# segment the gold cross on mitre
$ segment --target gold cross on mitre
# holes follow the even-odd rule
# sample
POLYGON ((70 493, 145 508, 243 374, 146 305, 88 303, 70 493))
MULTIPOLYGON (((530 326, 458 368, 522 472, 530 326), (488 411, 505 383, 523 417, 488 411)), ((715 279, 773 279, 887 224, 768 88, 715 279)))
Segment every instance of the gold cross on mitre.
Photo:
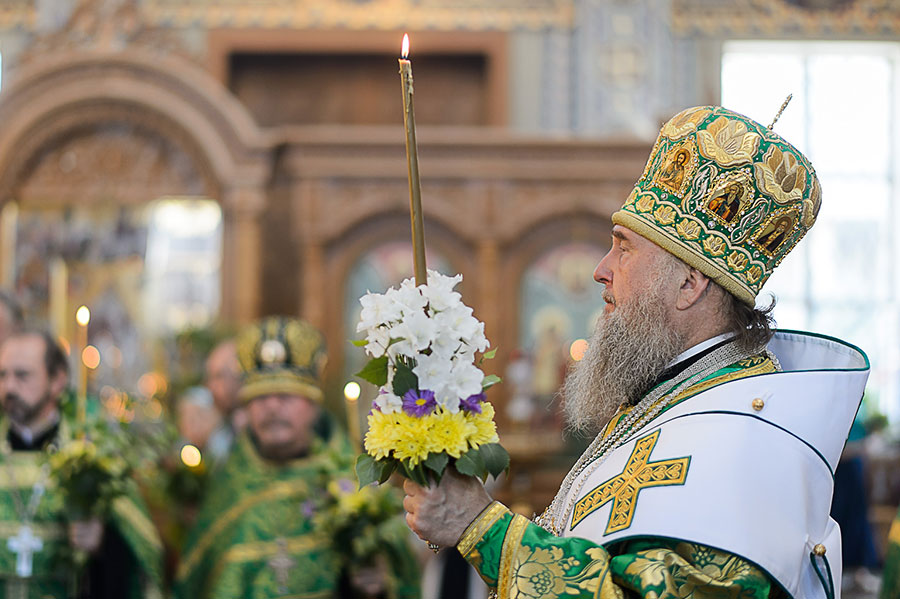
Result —
POLYGON ((690 461, 690 456, 653 462, 649 462, 650 455, 657 442, 661 431, 657 430, 637 441, 622 473, 606 481, 591 491, 576 503, 573 513, 571 527, 572 529, 587 516, 608 502, 613 501, 608 524, 604 534, 608 534, 627 528, 631 525, 640 491, 647 487, 682 485, 685 481, 690 461))

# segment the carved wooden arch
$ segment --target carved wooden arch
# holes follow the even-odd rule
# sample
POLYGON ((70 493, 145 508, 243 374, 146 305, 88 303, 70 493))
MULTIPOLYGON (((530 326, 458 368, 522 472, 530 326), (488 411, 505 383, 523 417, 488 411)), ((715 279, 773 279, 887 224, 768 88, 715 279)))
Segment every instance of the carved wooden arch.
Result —
POLYGON ((14 198, 27 205, 51 204, 55 206, 99 202, 132 205, 145 203, 166 195, 189 195, 221 198, 221 186, 205 154, 192 137, 165 116, 151 109, 120 101, 97 100, 71 104, 45 115, 43 119, 30 130, 25 131, 16 151, 3 166, 4 175, 0 181, 0 199, 14 198), (103 152, 103 144, 115 145, 117 164, 107 165, 100 163, 102 156, 95 156, 90 179, 68 171, 59 164, 79 150, 95 153, 103 152), (140 156, 154 160, 154 164, 141 169, 140 156), (147 150, 153 151, 158 145, 157 155, 147 156, 147 150), (41 193, 41 186, 53 194, 41 193), (164 164, 158 164, 159 159, 166 159, 164 164), (139 170, 147 171, 142 178, 139 170))
MULTIPOLYGON (((337 375, 342 367, 346 341, 356 335, 355 331, 343 331, 344 299, 350 271, 363 255, 382 242, 411 240, 409 214, 398 210, 388 210, 363 222, 359 222, 342 237, 335 239, 324 247, 326 270, 329 274, 323 296, 334 299, 326 305, 325 326, 331 352, 330 368, 326 376, 337 375)), ((472 246, 440 222, 426 219, 426 248, 431 247, 447 258, 455 272, 463 273, 464 279, 463 286, 468 282, 470 287, 476 285, 474 252, 472 246)))
MULTIPOLYGON (((336 186, 332 189, 318 189, 320 195, 329 195, 328 210, 321 213, 316 224, 316 237, 325 245, 339 242, 355 231, 367 228, 367 223, 400 214, 406 214, 406 228, 409 229, 409 204, 408 185, 405 180, 380 185, 336 186), (330 196, 331 191, 337 192, 330 196)), ((487 186, 482 185, 479 191, 461 185, 443 186, 431 185, 423 202, 423 213, 426 220, 426 239, 430 242, 431 228, 444 229, 457 238, 474 244, 483 228, 484 219, 479 218, 478 209, 462 210, 460 203, 484 205, 487 186)))
POLYGON ((235 180, 249 169, 257 173, 265 152, 258 129, 243 107, 217 82, 199 68, 176 56, 155 56, 146 51, 128 50, 114 54, 90 53, 50 56, 26 65, 11 74, 11 80, 0 98, 0 120, 4 125, 0 130, 0 201, 6 199, 19 181, 23 165, 31 158, 23 150, 34 135, 45 137, 48 126, 58 135, 68 121, 78 121, 79 110, 105 106, 116 107, 133 122, 151 127, 166 123, 163 128, 181 139, 197 164, 206 170, 205 176, 225 191, 239 182, 235 180))

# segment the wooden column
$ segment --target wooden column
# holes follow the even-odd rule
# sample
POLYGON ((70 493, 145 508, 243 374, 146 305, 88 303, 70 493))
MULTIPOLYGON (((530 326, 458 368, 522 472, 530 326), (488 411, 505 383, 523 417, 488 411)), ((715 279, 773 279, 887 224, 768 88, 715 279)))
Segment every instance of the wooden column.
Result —
POLYGON ((248 324, 259 317, 261 286, 263 233, 261 229, 260 218, 266 202, 265 193, 262 186, 246 185, 226 190, 223 203, 224 219, 222 280, 222 317, 228 321, 238 324, 248 324))

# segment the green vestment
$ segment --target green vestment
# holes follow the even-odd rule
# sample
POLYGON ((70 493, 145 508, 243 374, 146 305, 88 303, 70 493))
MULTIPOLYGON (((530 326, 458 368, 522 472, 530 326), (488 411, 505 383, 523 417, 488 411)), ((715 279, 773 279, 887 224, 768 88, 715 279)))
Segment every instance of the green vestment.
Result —
MULTIPOLYGON (((196 523, 188 538, 177 573, 176 596, 182 599, 247 599, 336 597, 344 573, 330 539, 316 531, 309 516, 310 505, 326 491, 322 471, 323 461, 330 459, 327 452, 336 451, 350 456, 351 450, 345 439, 337 434, 332 434, 330 440, 315 447, 308 456, 280 465, 262 460, 248 434, 239 438, 223 468, 216 472, 208 488, 196 523)), ((419 582, 412 557, 405 543, 402 547, 385 547, 385 553, 391 566, 387 595, 392 598, 417 597, 419 582)))
MULTIPOLYGON (((572 599, 623 599, 629 597, 643 597, 655 599, 696 599, 718 597, 741 599, 763 599, 782 596, 780 587, 772 582, 764 572, 739 557, 699 545, 660 538, 642 538, 605 547, 586 539, 574 537, 557 537, 522 516, 513 514, 501 504, 494 502, 467 528, 457 547, 490 587, 496 588, 501 599, 547 599, 561 597, 572 599)), ((760 355, 719 370, 680 393, 668 408, 704 390, 731 380, 775 371, 775 367, 767 357, 760 355)), ((613 418, 604 433, 608 435, 619 420, 626 417, 626 412, 613 418)))
POLYGON ((900 511, 894 520, 890 529, 888 547, 885 556, 881 591, 879 595, 880 599, 897 599, 900 595, 900 511))
MULTIPOLYGON (((41 451, 12 451, 8 456, 0 455, 0 564, 0 599, 62 599, 76 594, 76 572, 71 560, 62 498, 53 481, 41 472, 47 456, 41 451), (21 509, 29 504, 35 485, 39 481, 45 483, 46 490, 38 505, 30 529, 39 540, 40 548, 32 553, 32 574, 28 579, 16 576, 17 555, 10 546, 10 539, 18 535, 22 525, 21 509), (16 501, 16 492, 21 503, 16 501)), ((107 526, 113 526, 126 543, 141 571, 137 573, 127 573, 131 587, 128 597, 136 599, 162 597, 162 545, 158 534, 136 489, 132 487, 131 492, 116 499, 107 526)), ((66 427, 64 423, 60 428, 60 444, 67 440, 66 427)), ((6 423, 0 429, 2 440, 6 438, 6 423)))

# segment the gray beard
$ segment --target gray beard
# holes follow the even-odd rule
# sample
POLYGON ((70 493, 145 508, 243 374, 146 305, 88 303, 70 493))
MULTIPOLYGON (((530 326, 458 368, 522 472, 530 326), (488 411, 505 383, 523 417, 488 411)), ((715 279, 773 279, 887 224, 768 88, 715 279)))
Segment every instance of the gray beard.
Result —
POLYGON ((570 369, 563 386, 565 419, 568 431, 580 434, 591 434, 600 431, 623 403, 634 404, 648 391, 650 386, 682 350, 686 337, 670 328, 661 288, 653 293, 616 306, 614 311, 599 318, 584 357, 570 369))

